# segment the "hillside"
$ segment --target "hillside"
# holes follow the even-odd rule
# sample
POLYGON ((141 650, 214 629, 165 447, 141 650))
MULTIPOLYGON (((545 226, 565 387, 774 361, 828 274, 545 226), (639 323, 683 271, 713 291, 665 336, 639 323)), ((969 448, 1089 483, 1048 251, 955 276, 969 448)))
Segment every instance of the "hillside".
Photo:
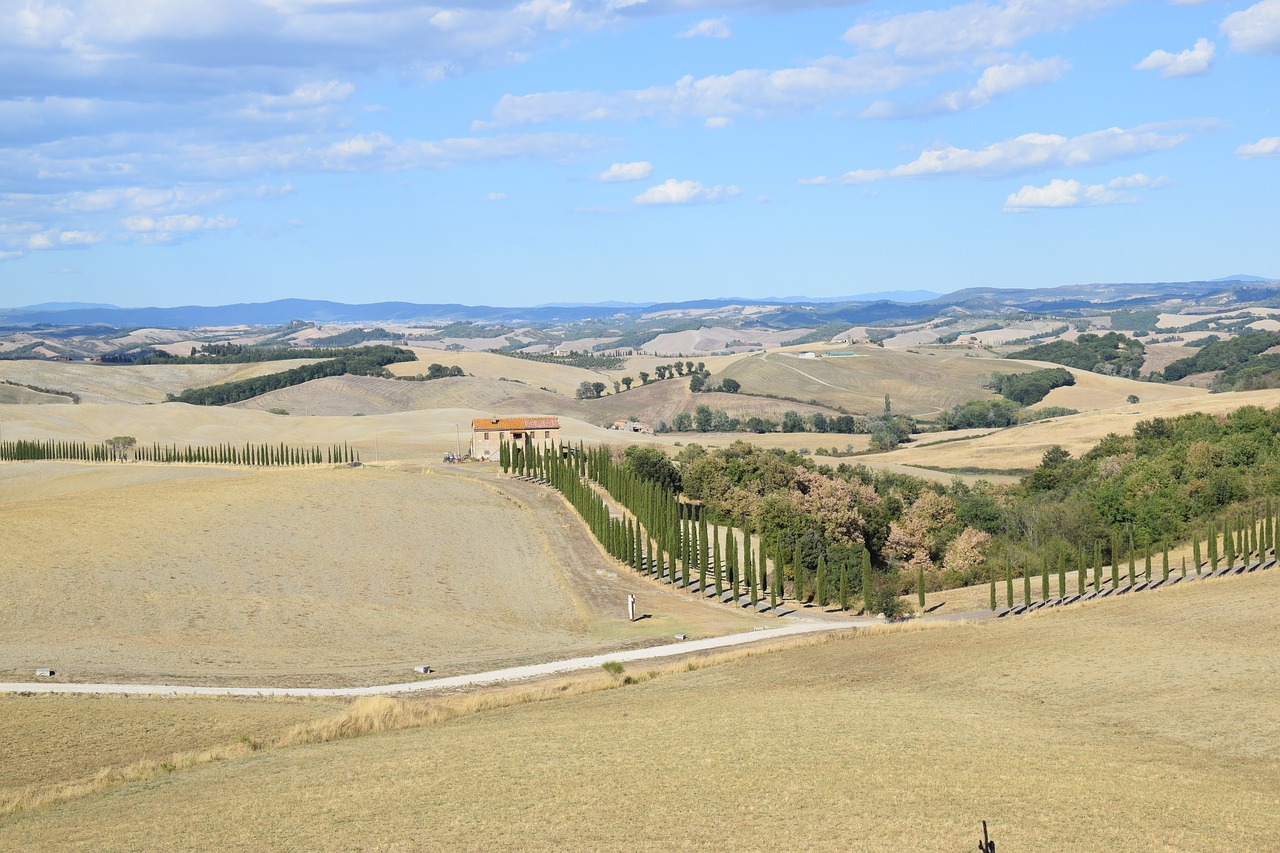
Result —
MULTIPOLYGON (((1280 405, 1280 389, 1224 394, 1209 394, 1186 388, 1177 390, 1190 391, 1194 395, 1085 412, 1069 417, 1055 418, 1014 427, 975 439, 926 447, 909 446, 877 457, 880 462, 955 470, 1008 471, 1026 470, 1038 465, 1045 451, 1055 445, 1060 445, 1076 455, 1086 452, 1109 433, 1129 433, 1138 421, 1155 417, 1169 417, 1188 412, 1201 411, 1222 415, 1247 404, 1270 408, 1280 405)), ((1149 388, 1167 388, 1171 386, 1145 385, 1149 388)))
POLYGON ((31 464, 0 466, 0 482, 32 484, 0 504, 0 546, 7 555, 0 582, 23 607, 0 612, 0 681, 28 677, 35 666, 50 666, 79 681, 176 679, 196 682, 346 684, 414 679, 413 664, 426 662, 453 674, 535 659, 651 644, 679 631, 697 635, 750 628, 748 617, 659 588, 630 574, 596 575, 601 553, 567 505, 547 489, 520 482, 463 476, 450 470, 426 474, 368 467, 252 470, 183 466, 31 464), (664 618, 628 624, 622 605, 631 591, 664 618), (37 471, 47 478, 41 486, 27 482, 37 471))
POLYGON ((177 394, 186 388, 199 387, 274 373, 311 363, 316 360, 295 359, 291 360, 258 363, 211 365, 140 365, 134 366, 87 363, 36 361, 0 361, 0 379, 57 390, 74 391, 87 403, 116 403, 133 404, 162 402, 168 394, 177 394))
MULTIPOLYGON (((478 713, 423 728, 253 753, 16 815, 0 826, 0 846, 38 835, 47 845, 129 851, 170 849, 175 837, 194 847, 299 847, 318 850, 407 846, 424 849, 491 850, 517 845, 524 850, 635 850, 638 837, 648 849, 947 850, 971 848, 985 820, 1000 851, 1199 850, 1280 848, 1280 827, 1274 819, 1280 677, 1270 652, 1280 641, 1280 573, 1271 572, 1183 586, 1010 620, 924 631, 886 632, 775 652, 692 671, 674 670, 644 683, 478 713), (710 795, 717 801, 694 820, 671 819, 710 795)), ((396 721, 419 703, 382 700, 361 704, 351 719, 396 721)))
POLYGON ((850 352, 848 356, 827 355, 816 359, 800 359, 795 348, 755 355, 735 362, 722 373, 740 382, 745 393, 771 394, 815 401, 830 407, 842 407, 853 413, 881 413, 886 395, 890 396, 895 414, 927 415, 972 400, 995 396, 981 385, 994 372, 1014 372, 1025 366, 1017 362, 947 355, 925 355, 870 346, 857 346, 840 349, 818 348, 816 352, 850 352))

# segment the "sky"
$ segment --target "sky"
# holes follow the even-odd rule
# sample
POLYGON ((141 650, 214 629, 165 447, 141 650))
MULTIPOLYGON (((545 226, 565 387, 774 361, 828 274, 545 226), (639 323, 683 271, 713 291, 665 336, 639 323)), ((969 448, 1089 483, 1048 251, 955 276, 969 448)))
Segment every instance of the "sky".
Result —
POLYGON ((1237 274, 1280 276, 1280 0, 981 0, 969 3, 814 0, 483 0, 436 5, 389 0, 0 0, 0 307, 69 300, 132 306, 211 305, 288 298, 507 305, 803 295, 825 297, 889 290, 1202 280, 1237 274))

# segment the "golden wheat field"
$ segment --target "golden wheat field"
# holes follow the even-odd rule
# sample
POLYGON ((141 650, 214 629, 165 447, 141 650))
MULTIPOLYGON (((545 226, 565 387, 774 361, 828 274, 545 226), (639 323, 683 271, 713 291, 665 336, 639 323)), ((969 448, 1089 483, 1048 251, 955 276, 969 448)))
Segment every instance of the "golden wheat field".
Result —
POLYGON ((408 727, 324 743, 271 748, 100 788, 9 816, 0 823, 0 844, 15 849, 34 836, 52 850, 87 845, 106 850, 235 848, 473 850, 778 850, 933 850, 971 847, 986 819, 999 849, 1037 851, 1275 849, 1280 845, 1280 747, 1280 674, 1271 651, 1280 640, 1280 573, 1271 572, 1200 583, 1011 620, 906 632, 871 631, 689 671, 671 667, 626 686, 619 680, 540 701, 474 703, 471 714, 430 713, 427 700, 366 700, 341 732, 408 727))

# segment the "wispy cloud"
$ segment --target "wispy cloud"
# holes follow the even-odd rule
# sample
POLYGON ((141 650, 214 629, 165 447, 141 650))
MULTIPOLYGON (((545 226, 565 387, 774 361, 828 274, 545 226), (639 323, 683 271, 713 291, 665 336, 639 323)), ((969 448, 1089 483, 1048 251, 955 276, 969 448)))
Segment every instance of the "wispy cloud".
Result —
POLYGON ((1280 136, 1264 138, 1257 142, 1242 145, 1237 148, 1236 155, 1242 159, 1249 159, 1267 157, 1280 157, 1280 136))
POLYGON ((1134 175, 1116 178, 1105 184, 1086 184, 1074 179, 1055 179, 1045 186, 1024 186, 1016 192, 1009 195, 1005 202, 1004 211, 1012 213, 1025 212, 1036 209, 1054 209, 1134 203, 1139 199, 1126 191, 1140 189, 1158 189, 1168 185, 1170 181, 1167 177, 1152 179, 1144 174, 1139 173, 1134 175))
POLYGON ((643 180, 649 177, 652 171, 652 164, 646 161, 613 163, 610 167, 597 176, 597 180, 604 182, 621 182, 643 180))
POLYGON ((900 57, 929 57, 978 53, 993 50, 1009 50, 1028 37, 1047 32, 1066 30, 1113 7, 1123 5, 1128 0, 1005 0, 997 3, 974 2, 939 10, 930 10, 887 16, 853 25, 844 35, 845 41, 863 49, 889 52, 900 57))
POLYGON ((694 38, 701 37, 717 39, 727 39, 731 37, 731 31, 728 25, 728 17, 704 19, 691 25, 677 34, 676 38, 694 38))
POLYGON ((1024 56, 1020 60, 987 67, 973 86, 967 89, 956 89, 943 92, 925 102, 905 104, 887 100, 876 101, 862 112, 861 117, 871 119, 883 119, 917 117, 981 108, 995 99, 1022 88, 1040 86, 1059 79, 1070 67, 1069 63, 1057 57, 1041 60, 1035 60, 1024 56))
POLYGON ((673 205, 714 202, 738 195, 741 189, 732 185, 727 186, 719 185, 708 187, 696 181, 668 179, 661 184, 653 186, 633 198, 633 203, 642 206, 673 205))
POLYGON ((773 70, 749 69, 695 79, 686 75, 671 85, 610 93, 595 91, 564 91, 502 96, 493 107, 491 120, 472 123, 475 131, 558 121, 630 121, 649 118, 725 118, 740 114, 779 115, 802 113, 840 98, 860 94, 889 91, 927 78, 938 70, 932 65, 894 63, 876 55, 861 55, 850 58, 826 57, 805 66, 773 70))
POLYGON ((1204 38, 1197 40, 1194 46, 1177 54, 1173 54, 1163 50, 1155 50, 1134 67, 1138 70, 1146 71, 1159 70, 1163 78, 1178 77, 1202 74, 1209 70, 1213 62, 1216 51, 1214 43, 1204 38))
POLYGON ((1094 166, 1174 148, 1189 138, 1187 133, 1167 133, 1164 126, 1145 126, 1131 129, 1111 128, 1073 137, 1054 134, 1031 133, 976 149, 947 146, 924 151, 915 160, 888 169, 860 169, 846 172, 840 180, 847 184, 862 184, 894 178, 938 177, 965 174, 987 177, 999 177, 1056 166, 1094 166))

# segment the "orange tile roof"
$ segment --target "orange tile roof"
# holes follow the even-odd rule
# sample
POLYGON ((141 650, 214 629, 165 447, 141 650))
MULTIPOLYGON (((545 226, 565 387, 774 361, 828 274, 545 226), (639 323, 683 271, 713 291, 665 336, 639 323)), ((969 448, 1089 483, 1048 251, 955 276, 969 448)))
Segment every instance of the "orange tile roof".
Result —
POLYGON ((558 417, 513 417, 495 418, 478 418, 473 420, 473 431, 546 430, 560 428, 558 417))

